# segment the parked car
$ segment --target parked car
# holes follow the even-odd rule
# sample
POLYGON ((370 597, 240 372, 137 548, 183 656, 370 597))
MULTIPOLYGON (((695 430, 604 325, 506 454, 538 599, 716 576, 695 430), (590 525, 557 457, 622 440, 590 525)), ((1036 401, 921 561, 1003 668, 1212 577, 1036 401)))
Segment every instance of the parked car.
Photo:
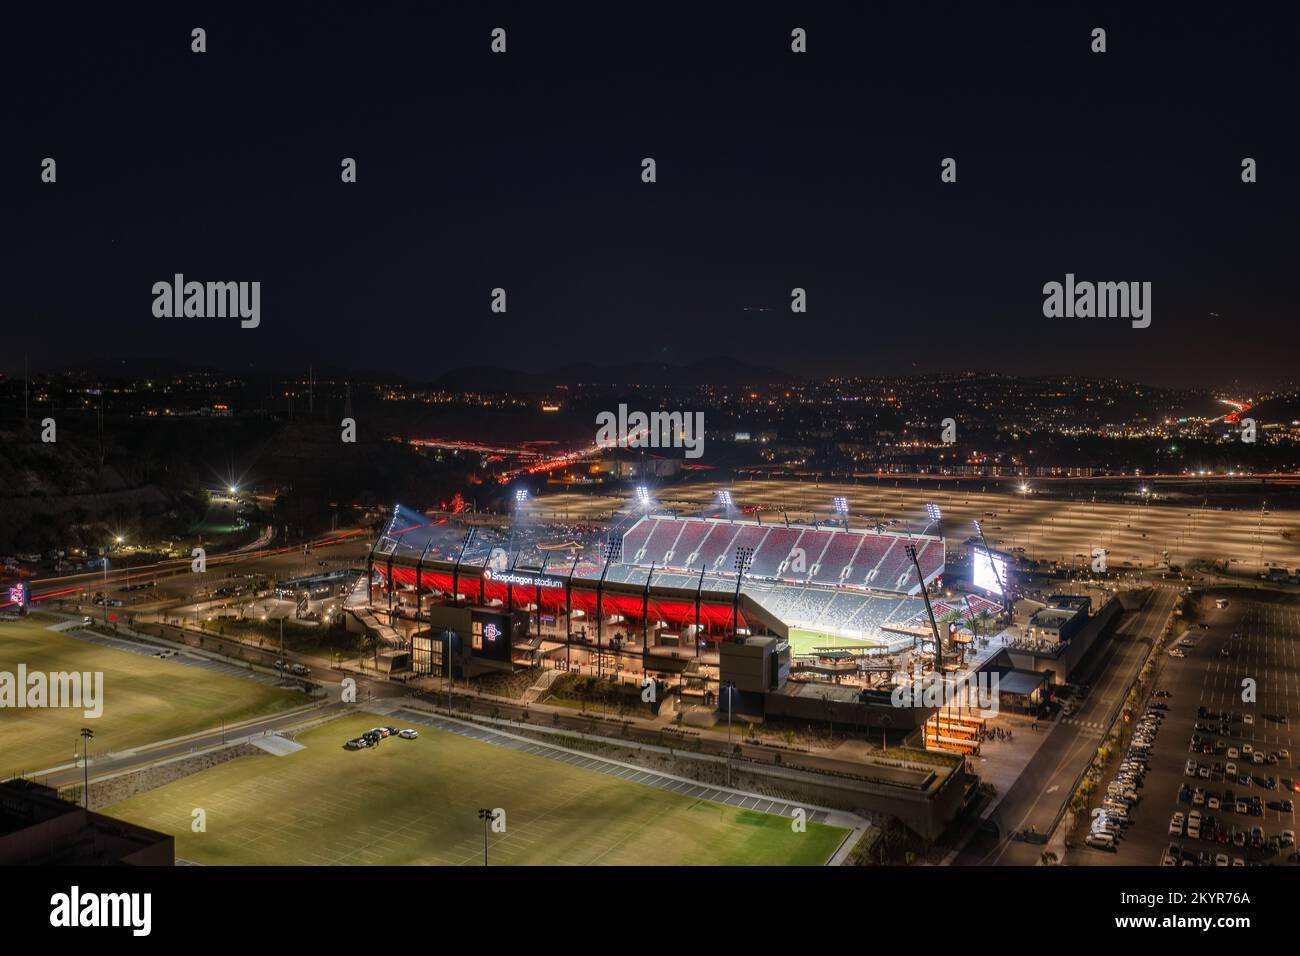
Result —
POLYGON ((418 738, 419 735, 417 730, 408 728, 399 732, 398 736, 403 739, 413 740, 418 738))

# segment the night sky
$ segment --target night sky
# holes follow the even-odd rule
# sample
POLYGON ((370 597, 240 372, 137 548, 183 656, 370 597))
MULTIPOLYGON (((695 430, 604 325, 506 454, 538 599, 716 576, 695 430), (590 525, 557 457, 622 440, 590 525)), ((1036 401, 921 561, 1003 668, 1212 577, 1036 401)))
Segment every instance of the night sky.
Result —
POLYGON ((980 368, 1027 374, 1074 371, 1170 384, 1267 383, 1297 377, 1297 172, 1295 16, 1231 6, 1211 15, 1183 6, 1141 15, 1091 6, 1067 13, 980 7, 950 14, 926 3, 909 16, 797 3, 764 8, 643 3, 549 12, 421 3, 383 14, 297 3, 289 13, 216 4, 200 12, 16 12, 2 41, 5 77, 3 371, 56 367, 115 356, 160 357, 257 370, 333 366, 426 379, 458 365, 498 365, 535 371, 580 360, 608 364, 658 358, 679 364, 717 354, 805 375, 980 368), (1044 319, 1042 285, 1070 272, 1080 279, 1152 281, 1153 325, 1136 331, 1123 319, 1044 319), (180 272, 196 280, 260 280, 262 326, 242 331, 236 319, 155 319, 151 286, 180 272), (358 159, 358 184, 340 183, 342 157, 358 159), (509 313, 489 312, 490 289, 507 289, 509 313), (793 286, 808 290, 808 314, 788 310, 793 286), (957 158, 958 183, 940 183, 940 159, 957 158), (43 157, 58 160, 58 184, 39 182, 43 157), (1259 183, 1241 183, 1240 161, 1258 159, 1259 183), (790 52, 790 30, 808 30, 808 54, 790 52), (192 27, 207 29, 208 53, 190 53, 192 27), (489 53, 494 26, 507 29, 508 53, 489 53), (1108 53, 1089 52, 1094 26, 1107 28, 1108 53), (640 182, 644 156, 658 161, 658 183, 640 182))

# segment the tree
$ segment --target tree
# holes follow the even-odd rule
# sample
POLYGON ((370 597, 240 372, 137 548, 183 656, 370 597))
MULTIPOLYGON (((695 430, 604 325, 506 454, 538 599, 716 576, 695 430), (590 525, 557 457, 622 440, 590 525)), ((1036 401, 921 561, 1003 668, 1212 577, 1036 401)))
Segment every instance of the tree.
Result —
POLYGON ((366 652, 375 642, 373 635, 367 632, 358 637, 356 643, 358 651, 358 666, 364 668, 363 659, 366 652))

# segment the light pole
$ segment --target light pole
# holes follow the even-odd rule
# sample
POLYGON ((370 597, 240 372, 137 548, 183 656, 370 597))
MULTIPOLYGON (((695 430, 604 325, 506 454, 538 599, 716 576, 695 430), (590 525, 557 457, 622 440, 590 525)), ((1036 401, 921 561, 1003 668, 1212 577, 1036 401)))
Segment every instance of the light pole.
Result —
POLYGON ((94 731, 89 728, 82 727, 80 731, 80 736, 83 742, 82 749, 83 775, 83 806, 88 810, 88 761, 89 763, 88 750, 89 742, 94 736, 94 731))
POLYGON ((728 730, 728 744, 725 759, 726 786, 730 786, 730 761, 732 753, 732 701, 735 684, 730 681, 720 682, 720 691, 726 691, 727 695, 728 730))
POLYGON ((488 866, 488 826, 493 817, 493 810, 481 807, 478 811, 478 818, 484 822, 484 845, 483 849, 484 855, 484 866, 488 866))
POLYGON ((720 689, 726 691, 727 697, 728 727, 728 752, 730 753, 732 738, 732 698, 735 684, 730 681, 725 681, 720 684, 720 689))

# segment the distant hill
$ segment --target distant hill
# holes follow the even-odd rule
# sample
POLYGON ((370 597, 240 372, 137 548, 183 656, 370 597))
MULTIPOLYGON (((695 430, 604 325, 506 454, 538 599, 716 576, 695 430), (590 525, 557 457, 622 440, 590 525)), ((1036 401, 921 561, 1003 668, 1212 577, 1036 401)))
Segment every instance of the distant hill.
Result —
POLYGON ((769 384, 795 381, 794 377, 779 369, 753 365, 723 357, 712 357, 679 366, 655 362, 624 363, 605 367, 585 362, 563 366, 546 372, 530 373, 501 367, 481 366, 454 369, 439 377, 433 384, 438 388, 454 391, 477 390, 547 391, 560 384, 661 385, 688 387, 710 384, 727 385, 769 384))

